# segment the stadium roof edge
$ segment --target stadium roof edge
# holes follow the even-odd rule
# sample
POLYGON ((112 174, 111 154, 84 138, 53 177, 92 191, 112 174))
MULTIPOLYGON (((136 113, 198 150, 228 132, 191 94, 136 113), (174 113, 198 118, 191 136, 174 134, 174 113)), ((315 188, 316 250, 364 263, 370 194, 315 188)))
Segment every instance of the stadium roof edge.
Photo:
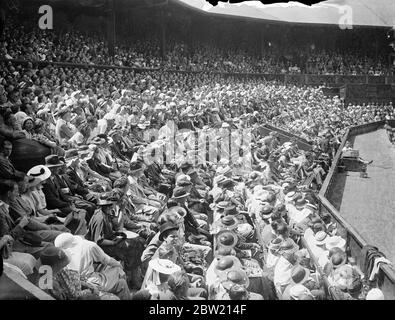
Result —
MULTIPOLYGON (((280 18, 274 16, 267 13, 262 13, 262 11, 258 11, 265 17, 256 17, 248 16, 244 14, 234 14, 240 9, 240 5, 235 8, 231 11, 227 10, 222 10, 212 6, 205 0, 168 0, 169 3, 176 4, 189 9, 199 14, 212 17, 216 16, 220 16, 224 18, 244 20, 266 23, 266 24, 281 25, 304 26, 331 27, 339 27, 339 23, 334 23, 312 22, 308 21, 304 22, 298 21, 294 21, 280 20, 280 18), (209 6, 215 9, 214 11, 210 10, 204 10, 203 5, 199 8, 196 4, 198 2, 205 3, 207 4, 206 8, 209 6), (195 3, 195 5, 191 4, 195 3)), ((366 24, 359 24, 361 23, 352 24, 352 27, 358 28, 381 29, 386 28, 395 27, 395 6, 393 6, 393 24, 384 24, 380 25, 366 24)), ((347 1, 349 0, 330 0, 324 2, 332 2, 347 1)), ((232 4, 226 3, 226 5, 231 5, 236 7, 237 4, 232 4)), ((388 2, 390 0, 376 0, 379 1, 384 1, 388 2)), ((364 0, 366 1, 370 1, 370 0, 364 0)), ((363 0, 359 0, 360 1, 365 1, 363 0)))

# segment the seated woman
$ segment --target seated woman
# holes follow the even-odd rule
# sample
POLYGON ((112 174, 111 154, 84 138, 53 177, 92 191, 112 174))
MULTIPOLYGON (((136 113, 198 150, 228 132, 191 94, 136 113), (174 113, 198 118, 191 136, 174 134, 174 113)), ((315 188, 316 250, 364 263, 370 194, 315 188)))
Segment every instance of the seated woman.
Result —
MULTIPOLYGON (((7 196, 2 200, 9 205, 10 215, 14 221, 14 222, 18 222, 22 218, 26 217, 29 221, 25 229, 38 236, 42 241, 53 242, 57 236, 63 232, 58 230, 58 227, 48 225, 39 221, 34 215, 34 211, 30 205, 21 197, 18 186, 15 182, 11 182, 8 188, 7 196)), ((20 184, 22 191, 24 191, 26 187, 26 182, 28 178, 26 176, 20 184)))
POLYGON ((9 264, 18 268, 25 276, 31 276, 34 272, 34 268, 36 264, 36 260, 31 254, 19 252, 12 251, 12 245, 14 240, 12 236, 8 234, 4 234, 0 239, 0 255, 3 260, 5 264, 9 264))
POLYGON ((104 292, 108 292, 116 295, 122 300, 128 300, 130 297, 130 293, 127 285, 125 273, 123 271, 121 263, 104 253, 104 251, 94 242, 86 240, 78 236, 64 233, 59 236, 55 239, 55 246, 65 251, 70 258, 69 263, 66 268, 68 269, 77 271, 86 282, 94 286, 98 289, 104 292))
POLYGON ((172 294, 171 300, 206 300, 207 295, 207 291, 203 289, 199 288, 190 288, 190 280, 188 276, 185 272, 180 271, 170 275, 168 281, 167 281, 169 289, 172 294))
POLYGON ((45 247, 50 246, 50 243, 43 242, 38 238, 31 235, 25 228, 29 223, 29 218, 24 217, 17 223, 13 220, 9 212, 9 207, 3 200, 7 198, 10 187, 8 186, 0 185, 0 211, 0 235, 7 247, 7 249, 10 254, 8 254, 8 258, 12 257, 12 264, 18 263, 18 266, 25 274, 30 273, 35 263, 27 256, 22 254, 31 254, 34 258, 38 258, 40 253, 45 247), (26 267, 21 265, 20 261, 29 266, 26 267), (15 262, 17 258, 19 262, 15 262))
POLYGON ((40 264, 50 267, 53 273, 53 281, 52 288, 44 290, 46 291, 55 298, 59 300, 100 300, 98 299, 107 300, 114 300, 114 297, 110 295, 101 293, 96 287, 82 280, 80 274, 75 270, 67 269, 66 266, 70 263, 70 259, 64 251, 55 247, 50 247, 43 251, 40 256, 40 264), (83 289, 84 286, 87 289, 83 289))
POLYGON ((138 274, 140 270, 140 258, 144 248, 144 240, 136 235, 138 237, 128 238, 127 235, 117 227, 119 227, 117 220, 122 218, 123 213, 113 201, 102 200, 97 204, 100 208, 96 210, 88 225, 88 232, 85 239, 96 242, 104 251, 108 255, 120 260, 124 263, 125 270, 127 273, 129 281, 134 285, 139 288, 141 284, 138 274))
POLYGON ((170 290, 167 281, 172 274, 182 271, 180 267, 169 260, 156 258, 150 261, 143 283, 140 290, 148 290, 151 295, 151 300, 170 300, 174 297, 170 290))
POLYGON ((23 119, 21 124, 22 130, 24 133, 27 139, 33 139, 34 131, 34 123, 32 118, 31 117, 27 117, 23 119))
POLYGON ((39 119, 37 119, 34 124, 34 131, 32 135, 31 139, 35 140, 44 145, 50 148, 51 148, 51 152, 52 154, 56 154, 60 156, 64 156, 65 152, 62 148, 58 146, 56 140, 52 140, 45 135, 45 124, 43 120, 39 119))

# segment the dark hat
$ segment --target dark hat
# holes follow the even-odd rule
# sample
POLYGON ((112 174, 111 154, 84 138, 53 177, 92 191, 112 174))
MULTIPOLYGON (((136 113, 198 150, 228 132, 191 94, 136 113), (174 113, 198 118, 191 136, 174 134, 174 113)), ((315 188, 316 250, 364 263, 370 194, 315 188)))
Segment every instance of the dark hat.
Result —
POLYGON ((61 161, 58 155, 50 155, 46 157, 45 158, 45 164, 48 168, 55 167, 59 167, 64 165, 65 163, 61 161))
POLYGON ((164 241, 164 235, 165 237, 167 233, 172 230, 177 230, 179 229, 177 225, 176 225, 171 222, 166 222, 160 226, 160 232, 159 239, 160 241, 164 241))
POLYGON ((330 260, 332 264, 334 269, 336 269, 345 264, 347 260, 347 256, 346 253, 338 251, 339 252, 335 252, 331 257, 330 260))
POLYGON ((238 225, 238 221, 235 217, 231 215, 228 215, 220 219, 219 224, 218 224, 220 228, 231 230, 236 228, 238 225))
POLYGON ((241 268, 242 266, 240 261, 237 257, 229 255, 228 255, 220 258, 219 258, 215 267, 214 271, 219 277, 224 276, 226 276, 227 271, 229 271, 235 268, 241 268))
POLYGON ((53 267, 57 267, 61 270, 62 269, 69 264, 70 260, 69 258, 64 251, 54 246, 50 246, 43 250, 40 255, 40 260, 42 265, 47 265, 53 267))
POLYGON ((229 230, 221 230, 217 235, 217 240, 219 245, 226 247, 232 247, 232 248, 237 244, 238 240, 238 239, 237 235, 233 232, 229 230))
POLYGON ((20 242, 32 247, 40 247, 42 244, 41 238, 36 234, 31 232, 25 232, 25 233, 22 239, 20 239, 20 242))
POLYGON ((187 192, 186 189, 181 187, 182 188, 176 188, 173 190, 173 194, 172 198, 175 199, 179 199, 184 198, 190 195, 191 194, 187 192))
POLYGON ((237 215, 238 213, 236 206, 232 205, 228 206, 224 209, 224 214, 227 215, 237 215))
POLYGON ((228 271, 226 275, 226 279, 222 282, 223 287, 228 290, 235 284, 236 284, 246 287, 244 288, 248 288, 249 284, 249 279, 245 271, 244 271, 240 268, 241 269, 236 269, 228 271))
POLYGON ((291 273, 291 279, 294 284, 302 283, 300 284, 302 284, 308 280, 310 273, 310 271, 306 268, 303 267, 299 265, 295 265, 291 273))

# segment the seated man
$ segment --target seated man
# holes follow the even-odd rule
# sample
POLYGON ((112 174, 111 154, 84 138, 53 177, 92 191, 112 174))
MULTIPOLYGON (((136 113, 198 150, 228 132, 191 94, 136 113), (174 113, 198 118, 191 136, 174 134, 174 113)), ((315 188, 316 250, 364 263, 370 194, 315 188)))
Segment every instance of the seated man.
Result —
POLYGON ((128 278, 136 288, 142 287, 138 274, 140 262, 140 257, 144 248, 143 243, 145 242, 140 237, 128 238, 126 234, 119 227, 117 220, 122 217, 123 213, 119 210, 119 206, 112 201, 102 200, 98 202, 99 209, 97 209, 90 222, 88 228, 88 234, 86 235, 86 239, 95 242, 110 256, 123 261, 128 278))
POLYGON ((10 180, 14 180, 17 181, 22 180, 25 175, 23 172, 16 170, 10 161, 9 158, 12 152, 12 144, 9 140, 5 140, 1 143, 0 148, 0 179, 10 180))
POLYGON ((45 195, 47 205, 47 209, 58 209, 61 211, 56 215, 62 218, 68 217, 71 213, 72 219, 74 221, 75 226, 67 226, 73 234, 79 234, 84 235, 86 232, 86 211, 82 209, 77 209, 74 203, 65 197, 64 193, 62 192, 62 188, 59 184, 59 179, 56 178, 59 172, 59 168, 64 166, 64 163, 60 161, 59 157, 55 155, 51 155, 45 158, 46 163, 46 167, 50 169, 51 173, 51 177, 44 182, 43 187, 43 192, 45 195))

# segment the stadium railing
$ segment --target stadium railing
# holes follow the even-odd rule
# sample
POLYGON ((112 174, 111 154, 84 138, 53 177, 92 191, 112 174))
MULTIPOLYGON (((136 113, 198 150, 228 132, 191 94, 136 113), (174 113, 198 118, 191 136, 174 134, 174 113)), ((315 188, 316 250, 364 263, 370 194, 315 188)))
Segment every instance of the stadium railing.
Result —
MULTIPOLYGON (((348 128, 343 137, 342 142, 333 161, 330 169, 317 197, 320 203, 319 211, 326 210, 336 221, 339 228, 339 234, 347 240, 347 246, 350 254, 356 261, 359 266, 361 262, 361 252, 362 248, 369 244, 366 241, 351 224, 346 221, 335 207, 327 198, 334 180, 339 162, 341 158, 341 154, 346 142, 353 136, 362 134, 374 131, 384 126, 385 121, 380 121, 348 128)), ((386 298, 387 299, 395 299, 395 270, 390 266, 386 264, 381 264, 378 279, 378 283, 386 298)), ((395 121, 393 120, 389 122, 391 126, 395 126, 395 121)))

